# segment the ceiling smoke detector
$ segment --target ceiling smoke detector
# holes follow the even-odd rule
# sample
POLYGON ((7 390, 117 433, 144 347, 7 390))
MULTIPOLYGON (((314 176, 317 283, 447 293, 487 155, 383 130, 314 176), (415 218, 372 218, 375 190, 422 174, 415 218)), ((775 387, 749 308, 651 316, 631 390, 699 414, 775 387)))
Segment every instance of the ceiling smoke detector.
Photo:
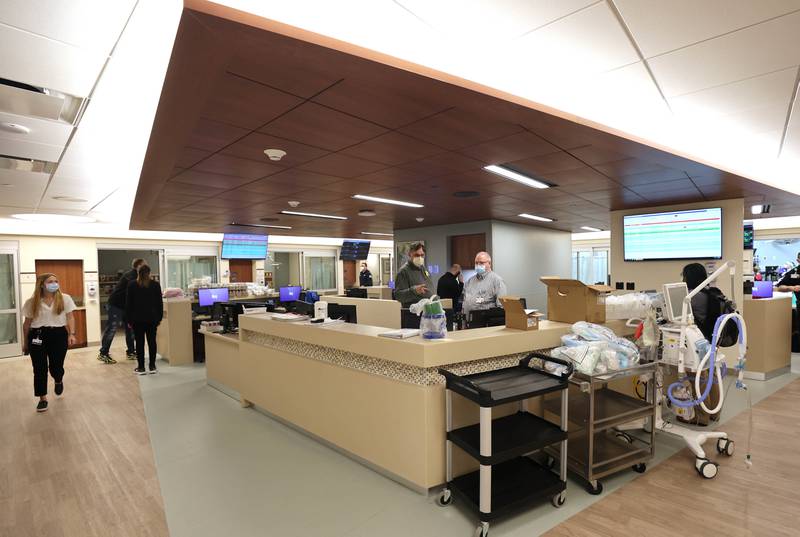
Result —
POLYGON ((365 217, 369 217, 376 216, 377 213, 374 210, 370 209, 363 209, 358 212, 359 217, 360 216, 365 217))
POLYGON ((288 205, 293 208, 295 208, 299 206, 301 202, 297 201, 288 201, 288 205))
POLYGON ((420 223, 424 221, 424 217, 416 217, 415 220, 420 223))
POLYGON ((279 161, 287 154, 286 151, 279 149, 264 149, 264 153, 270 160, 275 161, 279 161))

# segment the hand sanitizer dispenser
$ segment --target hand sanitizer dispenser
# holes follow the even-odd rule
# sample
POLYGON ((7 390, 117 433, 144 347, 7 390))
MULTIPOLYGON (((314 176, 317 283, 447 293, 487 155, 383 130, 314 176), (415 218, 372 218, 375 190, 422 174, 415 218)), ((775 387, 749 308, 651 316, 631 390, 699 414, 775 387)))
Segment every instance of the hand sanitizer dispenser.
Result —
POLYGON ((324 301, 318 301, 314 303, 314 319, 323 319, 327 318, 328 312, 328 303, 324 301))

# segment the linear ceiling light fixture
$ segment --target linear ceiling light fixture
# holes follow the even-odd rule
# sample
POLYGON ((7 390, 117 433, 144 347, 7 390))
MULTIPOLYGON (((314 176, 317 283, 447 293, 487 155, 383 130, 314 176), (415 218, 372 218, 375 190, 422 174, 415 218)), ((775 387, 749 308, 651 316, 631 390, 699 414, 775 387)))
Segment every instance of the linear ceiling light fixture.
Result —
POLYGON ((601 230, 601 229, 589 226, 582 226, 581 229, 591 232, 600 232, 604 230, 601 230))
POLYGON ((21 214, 12 214, 12 218, 28 221, 51 223, 91 223, 96 221, 96 219, 91 217, 85 216, 61 214, 35 213, 25 213, 21 214))
POLYGON ((534 215, 529 214, 527 213, 523 213, 518 215, 520 217, 532 220, 544 222, 552 222, 556 220, 550 218, 534 215))
POLYGON ((537 180, 505 167, 497 165, 489 165, 484 167, 485 170, 530 187, 541 189, 550 188, 551 185, 539 180, 537 180))
POLYGON ((391 233, 370 232, 363 231, 362 230, 361 234, 364 235, 380 236, 393 237, 393 234, 391 233))
POLYGON ((768 204, 761 204, 757 205, 753 205, 751 208, 751 213, 754 215, 766 214, 769 213, 770 209, 770 205, 768 204))
POLYGON ((275 225, 261 224, 255 224, 245 223, 231 222, 231 226, 250 227, 262 228, 279 229, 290 230, 293 228, 290 226, 275 225))
POLYGON ((279 212, 282 214, 296 216, 300 216, 307 217, 327 219, 342 220, 347 220, 347 217, 338 216, 303 212, 289 211, 284 210, 279 212))
POLYGON ((424 205, 415 203, 382 198, 358 194, 351 196, 355 199, 363 200, 396 205, 407 207, 416 208, 423 208, 424 205))

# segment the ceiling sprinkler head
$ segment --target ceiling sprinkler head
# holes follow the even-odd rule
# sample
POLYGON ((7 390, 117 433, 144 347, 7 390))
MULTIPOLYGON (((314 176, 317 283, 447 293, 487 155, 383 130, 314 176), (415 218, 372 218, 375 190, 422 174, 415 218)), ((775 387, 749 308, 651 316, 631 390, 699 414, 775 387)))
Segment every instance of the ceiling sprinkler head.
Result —
POLYGON ((369 209, 363 209, 358 212, 358 215, 364 217, 368 217, 375 216, 376 214, 375 210, 369 209))
POLYGON ((275 161, 279 161, 287 154, 286 151, 279 149, 267 149, 263 152, 267 155, 270 160, 275 161))
POLYGON ((295 208, 299 206, 301 202, 297 201, 289 201, 288 203, 290 207, 295 208))

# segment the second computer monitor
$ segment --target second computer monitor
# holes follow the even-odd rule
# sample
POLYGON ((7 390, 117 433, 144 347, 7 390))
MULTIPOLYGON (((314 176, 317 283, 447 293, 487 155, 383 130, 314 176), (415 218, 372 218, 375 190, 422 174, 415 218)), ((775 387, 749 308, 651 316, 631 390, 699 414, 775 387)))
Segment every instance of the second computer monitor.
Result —
POLYGON ((227 288, 202 288, 198 290, 198 302, 201 307, 211 306, 215 303, 220 302, 227 302, 229 299, 229 293, 227 288))
POLYGON ((344 305, 332 303, 328 303, 328 317, 331 319, 343 319, 346 323, 357 324, 357 320, 356 305, 344 305))
POLYGON ((301 286, 289 286, 287 287, 281 287, 279 290, 279 298, 280 302, 293 302, 298 300, 301 292, 301 286))

